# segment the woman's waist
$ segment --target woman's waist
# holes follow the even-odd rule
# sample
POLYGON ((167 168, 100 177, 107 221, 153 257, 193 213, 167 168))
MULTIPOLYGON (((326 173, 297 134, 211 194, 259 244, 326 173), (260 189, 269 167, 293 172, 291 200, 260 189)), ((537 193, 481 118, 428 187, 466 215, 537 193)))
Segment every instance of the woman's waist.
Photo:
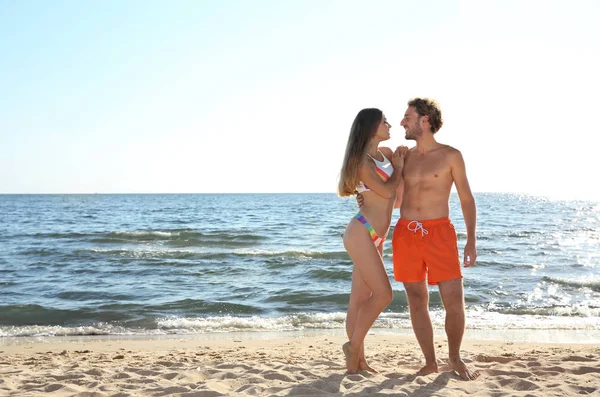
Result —
POLYGON ((395 201, 395 195, 391 198, 387 199, 380 196, 373 192, 367 192, 362 194, 362 205, 360 208, 361 211, 370 212, 377 214, 383 214, 391 216, 391 212, 392 212, 395 201))
POLYGON ((392 207, 389 211, 380 209, 375 210, 362 207, 358 211, 357 215, 361 215, 370 223, 372 227, 378 230, 386 230, 390 227, 391 223, 392 213, 392 207))

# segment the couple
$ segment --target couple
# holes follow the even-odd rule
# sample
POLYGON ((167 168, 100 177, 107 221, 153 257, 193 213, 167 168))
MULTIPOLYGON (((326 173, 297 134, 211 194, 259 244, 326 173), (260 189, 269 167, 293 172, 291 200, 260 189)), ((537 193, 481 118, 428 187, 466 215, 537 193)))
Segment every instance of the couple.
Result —
POLYGON ((344 234, 344 245, 354 264, 351 291, 346 321, 346 329, 349 340, 343 347, 348 372, 354 373, 360 370, 375 372, 366 362, 364 351, 364 340, 370 328, 381 312, 392 301, 393 293, 382 258, 384 242, 390 226, 393 208, 400 208, 400 218, 394 229, 393 244, 394 280, 403 282, 407 295, 412 326, 427 363, 417 374, 422 375, 438 372, 433 336, 433 329, 428 309, 429 299, 428 285, 438 285, 446 315, 445 326, 449 347, 449 365, 464 380, 473 380, 480 374, 470 370, 460 358, 460 348, 465 327, 465 314, 462 277, 455 230, 449 218, 449 198, 453 182, 457 189, 466 225, 467 241, 464 250, 464 267, 475 265, 476 256, 476 206, 466 175, 465 166, 461 153, 452 147, 438 143, 433 136, 443 125, 440 106, 432 99, 415 98, 410 100, 401 125, 405 130, 405 140, 416 140, 416 146, 410 149, 402 145, 394 151, 378 144, 390 138, 390 125, 379 109, 363 109, 357 115, 351 128, 337 192, 341 196, 350 196, 358 193, 360 211, 349 223, 344 234))

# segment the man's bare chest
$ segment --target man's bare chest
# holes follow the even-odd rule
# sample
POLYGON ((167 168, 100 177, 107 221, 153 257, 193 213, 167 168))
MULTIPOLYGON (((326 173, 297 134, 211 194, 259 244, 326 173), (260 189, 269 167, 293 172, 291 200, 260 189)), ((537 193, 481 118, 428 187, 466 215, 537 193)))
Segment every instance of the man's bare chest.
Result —
POLYGON ((423 156, 413 155, 406 159, 403 175, 406 183, 417 183, 441 181, 451 178, 450 167, 443 156, 423 156))

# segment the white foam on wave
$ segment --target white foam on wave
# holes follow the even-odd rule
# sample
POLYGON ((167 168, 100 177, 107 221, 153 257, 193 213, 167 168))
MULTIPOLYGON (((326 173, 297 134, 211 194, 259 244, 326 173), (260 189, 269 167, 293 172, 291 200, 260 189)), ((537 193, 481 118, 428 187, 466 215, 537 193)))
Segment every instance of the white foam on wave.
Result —
POLYGON ((274 256, 289 255, 310 256, 315 254, 319 254, 320 252, 299 249, 287 250, 276 250, 254 249, 249 250, 247 249, 241 249, 234 252, 241 255, 258 256, 274 256))
POLYGON ((545 276, 543 280, 559 284, 566 286, 577 287, 589 288, 593 290, 600 291, 600 277, 596 276, 581 278, 575 278, 577 279, 560 277, 549 276, 545 276))
POLYGON ((0 337, 43 337, 66 336, 106 335, 132 335, 137 332, 123 327, 103 323, 93 326, 77 326, 73 327, 32 325, 26 326, 0 326, 0 337))
POLYGON ((164 318, 157 321, 160 328, 171 330, 176 330, 183 333, 192 332, 220 332, 243 331, 289 331, 320 328, 324 329, 339 328, 344 327, 345 313, 320 313, 316 314, 300 313, 292 315, 280 317, 261 317, 257 316, 247 317, 221 316, 217 317, 195 318, 164 318))
POLYGON ((109 235, 124 236, 131 236, 138 237, 149 236, 164 237, 166 238, 176 236, 180 236, 180 232, 176 232, 154 231, 116 231, 109 233, 109 235))
MULTIPOLYGON (((333 313, 300 313, 278 317, 264 317, 256 316, 246 317, 224 316, 196 317, 172 317, 157 319, 155 328, 129 328, 103 323, 92 326, 71 327, 55 326, 0 326, 0 337, 72 336, 83 335, 172 335, 199 334, 221 332, 279 332, 311 330, 344 329, 346 313, 342 312, 333 313)), ((600 329, 600 316, 580 317, 561 315, 550 316, 546 315, 511 315, 476 308, 467 310, 467 329, 485 331, 569 330, 574 331, 596 331, 600 329)), ((382 313, 373 326, 373 330, 411 330, 411 323, 408 313, 382 313)), ((445 314, 443 309, 430 312, 434 330, 444 330, 445 314)))
POLYGON ((123 249, 95 248, 76 250, 76 251, 111 254, 117 254, 122 256, 141 257, 167 256, 185 254, 199 254, 210 253, 207 251, 184 249, 163 249, 157 248, 149 249, 145 248, 123 249))

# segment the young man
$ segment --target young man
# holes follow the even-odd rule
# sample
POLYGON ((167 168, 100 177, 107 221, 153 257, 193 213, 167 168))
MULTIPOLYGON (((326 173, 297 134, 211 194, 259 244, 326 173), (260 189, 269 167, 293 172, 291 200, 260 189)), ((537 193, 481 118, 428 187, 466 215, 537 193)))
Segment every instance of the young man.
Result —
POLYGON ((401 217, 394 228, 393 243, 394 279, 403 283, 407 294, 412 325, 426 361, 425 365, 417 374, 424 375, 438 371, 433 338, 433 329, 428 309, 429 295, 427 284, 438 286, 446 313, 445 327, 449 346, 449 364, 462 379, 473 380, 480 374, 470 370, 460 358, 460 349, 465 327, 465 312, 462 276, 455 229, 449 218, 449 201, 452 185, 456 185, 466 226, 467 240, 464 250, 464 267, 474 266, 476 259, 476 206, 468 181, 462 155, 457 149, 438 143, 433 135, 444 125, 439 105, 432 99, 415 98, 409 101, 401 126, 405 128, 405 139, 416 141, 416 146, 410 149, 405 158, 404 181, 400 211, 401 217))

